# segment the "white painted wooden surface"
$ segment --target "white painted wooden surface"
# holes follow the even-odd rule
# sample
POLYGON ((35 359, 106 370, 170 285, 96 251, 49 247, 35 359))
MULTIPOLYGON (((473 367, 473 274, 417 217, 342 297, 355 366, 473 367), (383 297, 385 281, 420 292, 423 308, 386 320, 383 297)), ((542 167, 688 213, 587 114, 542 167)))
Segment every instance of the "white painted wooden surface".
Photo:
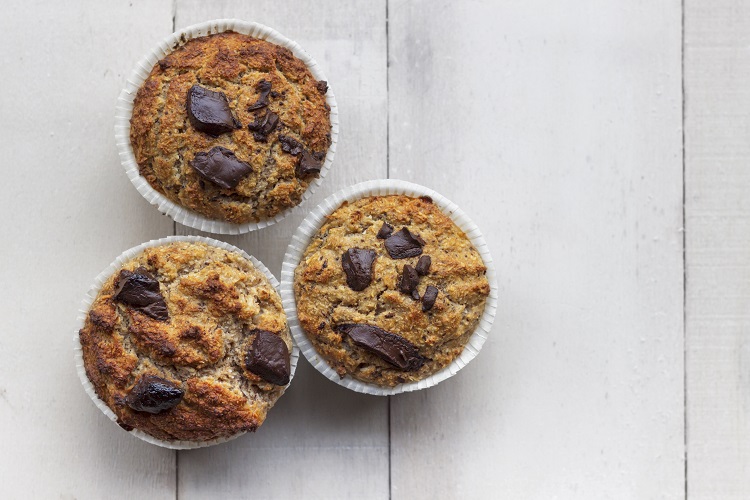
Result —
POLYGON ((129 189, 115 149, 113 133, 113 106, 126 74, 156 36, 166 36, 171 30, 170 5, 139 1, 99 2, 95 0, 56 5, 13 0, 3 2, 0 23, 2 88, 0 92, 2 185, 0 208, 4 218, 0 267, 0 436, 0 495, 4 498, 173 498, 175 479, 175 456, 173 451, 157 448, 122 433, 94 406, 81 387, 71 358, 73 331, 80 301, 96 275, 127 247, 170 233, 171 222, 156 212, 135 190, 129 189))
POLYGON ((212 496, 268 498, 685 498, 746 498, 750 496, 748 301, 748 223, 744 197, 750 179, 741 168, 748 159, 747 128, 750 8, 739 0, 687 0, 684 13, 679 0, 477 1, 377 0, 307 2, 299 0, 3 2, 0 128, 4 189, 0 204, 6 223, 0 254, 0 438, 0 498, 204 498, 212 496), (386 399, 364 397, 329 383, 302 360, 293 384, 260 431, 222 446, 179 453, 146 445, 119 430, 88 401, 72 366, 71 336, 79 301, 95 275, 121 251, 144 240, 189 231, 160 215, 136 193, 120 168, 113 142, 112 119, 117 94, 137 58, 174 28, 217 17, 236 17, 268 24, 303 45, 325 68, 340 106, 341 136, 334 168, 312 200, 280 224, 247 236, 223 238, 259 257, 278 275, 287 240, 310 206, 344 185, 388 175, 429 185, 458 203, 483 229, 497 262, 502 302, 493 334, 479 357, 459 375, 428 391, 386 399), (683 184, 682 118, 682 16, 685 20, 686 143, 683 184), (687 308, 683 302, 683 186, 686 191, 687 308))
POLYGON ((750 207, 748 202, 750 190, 750 56, 750 4, 742 0, 701 1, 689 0, 685 3, 686 181, 687 334, 687 400, 688 490, 690 498, 703 499, 750 498, 750 207))
POLYGON ((501 301, 493 333, 480 356, 464 372, 433 390, 392 399, 392 498, 485 498, 493 492, 506 498, 680 498, 684 493, 681 87, 681 29, 680 2, 585 1, 572 8, 568 2, 472 2, 392 0, 389 7, 390 92, 390 176, 428 184, 462 206, 484 231, 497 263, 501 301), (441 16, 424 16, 427 8, 441 16))
MULTIPOLYGON (((214 493, 262 498, 384 499, 389 496, 388 400, 354 393, 330 383, 305 361, 301 360, 291 388, 271 412, 268 420, 255 435, 239 439, 225 446, 179 453, 179 497, 203 498, 214 493)), ((342 187, 366 180, 385 177, 387 173, 386 23, 385 1, 362 0, 342 2, 295 2, 281 6, 277 0, 252 1, 234 0, 211 6, 201 0, 177 1, 176 28, 213 18, 236 17, 268 25, 301 44, 322 66, 329 79, 339 107, 341 132, 334 164, 324 183, 308 202, 278 224, 251 234, 226 239, 260 259, 279 277, 283 258, 291 235, 311 207, 342 187)), ((189 228, 178 226, 179 234, 200 234, 189 228)))

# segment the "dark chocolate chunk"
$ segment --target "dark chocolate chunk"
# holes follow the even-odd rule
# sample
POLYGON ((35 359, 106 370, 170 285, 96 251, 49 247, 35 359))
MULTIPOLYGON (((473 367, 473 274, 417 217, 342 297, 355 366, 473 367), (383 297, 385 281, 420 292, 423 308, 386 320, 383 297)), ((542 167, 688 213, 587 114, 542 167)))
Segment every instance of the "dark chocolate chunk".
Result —
POLYGON ((134 427, 125 423, 121 420, 118 417, 117 423, 120 427, 126 431, 130 432, 131 431, 135 428, 134 427))
POLYGON ((317 175, 321 170, 323 161, 325 158, 325 153, 321 152, 315 152, 311 153, 305 149, 301 143, 292 137, 280 134, 279 139, 281 145, 282 151, 298 157, 298 162, 295 168, 295 173, 297 177, 303 178, 312 175, 317 175))
POLYGON ((419 282, 419 276, 416 270, 413 266, 408 265, 404 265, 402 274, 399 283, 399 289, 403 294, 411 295, 415 291, 417 286, 419 282))
POLYGON ((135 385, 130 391, 126 398, 127 405, 133 410, 155 414, 161 413, 174 407, 181 401, 184 395, 184 391, 177 385, 170 381, 154 375, 145 375, 139 379, 135 385))
POLYGON ((271 82, 266 80, 262 80, 257 83, 255 88, 259 91, 260 95, 257 101, 249 106, 247 110, 254 111, 266 107, 269 103, 269 95, 271 92, 271 82))
POLYGON ((377 253, 373 250, 368 250, 357 248, 351 248, 342 254, 342 266, 346 276, 347 285, 354 291, 361 291, 368 287, 372 280, 372 266, 377 253))
POLYGON ((251 166, 247 163, 239 160, 232 151, 220 146, 215 146, 208 152, 200 152, 196 154, 193 160, 189 162, 190 166, 195 169, 200 176, 222 188, 229 189, 236 187, 239 183, 241 179, 252 171, 251 166))
POLYGON ((302 144, 293 138, 285 135, 279 134, 279 142, 280 140, 282 150, 287 153, 296 156, 302 154, 304 148, 302 144))
POLYGON ((426 243, 418 234, 412 234, 413 238, 423 247, 427 244, 426 243))
POLYGON ((155 319, 162 321, 167 321, 169 318, 168 310, 166 304, 160 294, 159 298, 154 302, 148 305, 136 309, 155 319))
POLYGON ((248 125, 248 129, 253 132, 253 136, 257 141, 266 142, 268 135, 275 130, 279 123, 279 118, 277 114, 267 110, 263 116, 257 115, 254 121, 248 125))
POLYGON ((288 348, 282 338, 278 335, 265 330, 258 329, 248 332, 248 334, 256 334, 251 346, 246 355, 245 360, 246 368, 251 372, 259 376, 266 381, 276 385, 282 386, 288 384, 290 379, 290 356, 288 348))
POLYGON ((389 363, 405 371, 415 371, 420 369, 426 360, 418 351, 416 347, 404 338, 375 326, 363 324, 342 324, 335 327, 337 331, 347 334, 354 344, 374 354, 389 363))
POLYGON ((195 129, 213 136, 217 136, 223 133, 229 132, 241 126, 232 114, 225 93, 212 91, 198 85, 193 85, 188 92, 187 99, 187 109, 189 120, 195 129))
POLYGON ((117 280, 117 287, 112 298, 116 301, 124 303, 157 320, 163 321, 167 321, 169 317, 167 306, 165 301, 160 291, 159 283, 144 267, 139 267, 134 273, 126 270, 122 270, 117 280))
POLYGON ((424 276, 428 274, 431 264, 431 257, 427 255, 422 255, 419 259, 416 265, 416 271, 420 276, 424 276))
POLYGON ((411 294, 411 296, 415 301, 419 301, 420 299, 419 293, 417 289, 414 289, 411 294))
POLYGON ((428 286, 425 291, 424 295, 422 299, 422 311, 424 312, 429 311, 433 307, 435 302, 438 295, 438 289, 433 286, 428 286))
POLYGON ((303 150, 295 169, 295 173, 297 177, 302 178, 313 175, 316 176, 320 173, 325 155, 319 152, 310 154, 307 150, 303 150))
POLYGON ((399 231, 394 233, 387 238, 384 243, 387 251, 391 258, 396 259, 401 259, 415 257, 422 254, 422 246, 424 242, 420 242, 421 238, 415 237, 407 228, 403 228, 399 231))
POLYGON ((381 239, 385 239, 389 237, 393 232, 394 228, 389 224, 385 222, 383 222, 383 224, 377 234, 377 238, 381 239))
POLYGON ((326 93, 328 89, 328 85, 326 81, 321 80, 316 83, 316 86, 319 91, 323 94, 325 94, 326 93))

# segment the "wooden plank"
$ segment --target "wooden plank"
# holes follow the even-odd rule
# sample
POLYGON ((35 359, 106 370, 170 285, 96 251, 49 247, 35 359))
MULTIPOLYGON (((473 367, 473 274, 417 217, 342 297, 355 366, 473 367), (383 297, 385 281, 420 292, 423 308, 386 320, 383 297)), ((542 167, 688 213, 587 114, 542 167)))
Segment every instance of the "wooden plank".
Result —
POLYGON ((750 497, 750 390, 750 335, 750 213, 747 194, 750 189, 748 118, 750 111, 750 4, 739 0, 687 0, 685 7, 686 185, 686 232, 687 294, 686 298, 688 495, 692 499, 737 499, 750 497))
POLYGON ((113 120, 116 97, 135 63, 151 45, 171 31, 171 3, 134 0, 110 2, 85 1, 57 4, 13 0, 3 3, 0 30, 3 89, 0 95, 0 134, 3 138, 3 193, 0 205, 4 218, 0 290, 2 345, 0 354, 0 424, 4 452, 0 456, 0 489, 4 498, 173 498, 175 493, 175 452, 150 445, 124 433, 95 407, 81 387, 73 362, 72 339, 79 303, 96 275, 126 248, 171 233, 171 223, 138 195, 121 168, 114 143, 113 120))
POLYGON ((680 498, 684 496, 683 307, 681 111, 681 9, 679 1, 482 2, 390 0, 389 5, 389 49, 390 175, 431 186, 457 203, 482 227, 497 263, 501 303, 493 333, 478 358, 460 374, 431 390, 392 398, 392 498, 680 498))
MULTIPOLYGON (((269 419, 255 435, 243 437, 229 444, 201 451, 179 452, 179 492, 181 498, 196 498, 219 494, 234 496, 251 494, 259 498, 388 498, 388 427, 387 400, 356 394, 327 381, 302 359, 292 386, 272 411, 269 419)), ((314 196, 283 221, 271 227, 239 237, 218 237, 244 249, 264 262, 279 277, 283 256, 292 234, 307 213, 326 196, 345 186, 362 181, 386 176, 386 132, 387 122, 385 1, 361 1, 340 3, 256 1, 234 0, 211 6, 197 0, 181 1, 176 5, 177 28, 214 18, 235 17, 268 25, 300 43, 323 67, 336 97, 340 114, 340 138, 334 164, 323 184, 314 196)), ((197 234, 179 224, 177 229, 180 234, 197 234)))

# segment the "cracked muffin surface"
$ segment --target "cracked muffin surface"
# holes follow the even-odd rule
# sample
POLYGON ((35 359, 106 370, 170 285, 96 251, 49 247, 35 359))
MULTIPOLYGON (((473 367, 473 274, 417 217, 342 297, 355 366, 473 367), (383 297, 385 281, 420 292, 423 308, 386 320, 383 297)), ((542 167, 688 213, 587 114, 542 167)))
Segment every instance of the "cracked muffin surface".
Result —
POLYGON ((481 318, 490 288, 481 256, 461 229, 427 197, 418 198, 400 195, 368 197, 344 204, 329 215, 304 252, 294 274, 294 288, 298 318, 301 326, 317 351, 341 377, 348 375, 362 381, 388 387, 423 379, 449 365, 462 351, 481 318))
POLYGON ((116 415, 120 426, 128 430, 136 428, 160 440, 207 441, 257 429, 276 400, 282 395, 289 380, 289 366, 292 343, 280 297, 265 275, 240 254, 198 242, 174 242, 146 249, 126 263, 105 282, 91 306, 79 335, 86 373, 98 396, 116 415))
POLYGON ((326 102, 327 82, 316 80, 305 64, 286 48, 240 33, 226 32, 189 40, 156 64, 135 97, 131 119, 130 139, 140 173, 152 187, 174 202, 209 218, 234 223, 242 223, 266 219, 300 203, 303 195, 320 170, 331 142, 330 108, 326 102))

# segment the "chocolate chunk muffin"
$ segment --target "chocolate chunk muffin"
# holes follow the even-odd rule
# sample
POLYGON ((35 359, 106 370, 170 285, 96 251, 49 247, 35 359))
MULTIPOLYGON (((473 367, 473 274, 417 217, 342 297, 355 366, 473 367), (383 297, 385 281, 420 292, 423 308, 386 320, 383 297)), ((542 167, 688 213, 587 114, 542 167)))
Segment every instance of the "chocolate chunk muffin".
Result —
POLYGON ((127 430, 138 429, 160 440, 208 441, 258 429, 289 381, 292 342, 279 295, 265 275, 239 254, 199 242, 173 242, 147 249, 126 263, 105 282, 89 310, 84 326, 79 333, 85 370, 98 396, 117 416, 119 424, 127 430))
POLYGON ((330 109, 326 102, 327 82, 316 80, 306 65, 286 48, 240 33, 226 32, 189 40, 157 63, 135 97, 131 119, 130 140, 141 175, 158 191, 174 202, 209 218, 238 224, 270 218, 299 203, 310 182, 319 174, 331 141, 330 109))
POLYGON ((361 381, 388 387, 423 379, 445 367, 458 357, 477 326, 490 291, 482 258, 462 230, 428 198, 395 195, 367 197, 341 206, 330 214, 303 254, 294 276, 294 289, 299 322, 315 349, 341 377, 349 375, 361 381))

